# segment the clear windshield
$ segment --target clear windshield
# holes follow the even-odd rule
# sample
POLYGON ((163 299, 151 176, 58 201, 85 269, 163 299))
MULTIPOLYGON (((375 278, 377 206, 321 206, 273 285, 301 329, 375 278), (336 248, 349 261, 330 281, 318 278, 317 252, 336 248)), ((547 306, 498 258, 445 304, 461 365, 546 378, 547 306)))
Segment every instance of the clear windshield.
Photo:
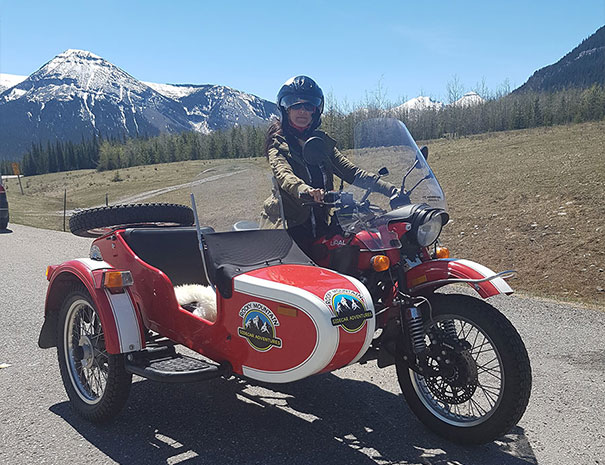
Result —
MULTIPOLYGON (((447 209, 445 197, 440 186, 422 153, 402 121, 392 118, 377 118, 360 121, 355 128, 354 135, 355 148, 345 154, 354 164, 363 170, 376 174, 383 168, 388 168, 388 174, 381 176, 381 180, 387 182, 401 190, 401 204, 427 204, 432 207, 447 209)), ((367 199, 371 205, 367 208, 344 208, 337 211, 338 220, 345 231, 359 236, 370 250, 384 250, 401 246, 395 233, 390 233, 380 218, 382 212, 390 210, 389 197, 379 192, 379 188, 373 187, 368 196, 368 180, 361 176, 350 186, 346 186, 343 190, 351 192, 356 201, 367 199)))
MULTIPOLYGON (((194 196, 197 213, 201 228, 209 226, 218 232, 239 229, 254 229, 258 226, 265 201, 272 194, 272 179, 267 161, 264 157, 253 159, 225 159, 209 161, 204 169, 195 177, 190 186, 190 191, 194 196)), ((280 206, 276 203, 275 207, 278 215, 280 206)))

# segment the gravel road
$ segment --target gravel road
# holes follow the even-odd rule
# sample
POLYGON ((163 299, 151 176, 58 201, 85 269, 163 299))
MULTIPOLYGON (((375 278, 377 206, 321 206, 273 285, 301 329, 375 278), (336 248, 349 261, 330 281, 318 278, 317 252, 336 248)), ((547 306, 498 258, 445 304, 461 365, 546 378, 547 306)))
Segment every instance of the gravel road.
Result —
POLYGON ((115 423, 98 428, 81 420, 72 413, 60 379, 55 351, 38 349, 37 340, 42 321, 46 286, 45 267, 72 258, 87 256, 91 241, 60 232, 10 225, 11 231, 0 234, 0 367, 0 455, 0 464, 90 464, 223 464, 306 464, 315 463, 360 464, 594 464, 605 464, 605 311, 522 297, 498 297, 490 300, 514 322, 526 343, 532 363, 534 384, 529 408, 517 427, 500 441, 477 447, 460 447, 429 433, 410 413, 400 393, 393 367, 381 370, 372 363, 354 366, 287 385, 267 386, 222 379, 191 385, 165 385, 138 379, 133 386, 127 407, 115 423))

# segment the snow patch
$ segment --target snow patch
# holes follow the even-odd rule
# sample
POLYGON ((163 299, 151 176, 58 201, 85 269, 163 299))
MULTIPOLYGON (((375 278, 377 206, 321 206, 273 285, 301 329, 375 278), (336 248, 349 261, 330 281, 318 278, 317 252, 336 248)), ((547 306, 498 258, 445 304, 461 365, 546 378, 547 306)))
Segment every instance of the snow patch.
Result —
POLYGON ((199 90, 199 87, 183 85, 160 84, 148 82, 143 82, 143 83, 162 95, 171 99, 178 100, 182 98, 190 95, 194 93, 199 90))
POLYGON ((9 88, 13 87, 21 82, 27 78, 27 76, 16 75, 8 74, 4 74, 0 73, 0 92, 9 88))
POLYGON ((25 90, 19 89, 13 89, 7 94, 9 95, 4 96, 4 101, 6 101, 6 102, 18 99, 23 96, 26 92, 25 90))

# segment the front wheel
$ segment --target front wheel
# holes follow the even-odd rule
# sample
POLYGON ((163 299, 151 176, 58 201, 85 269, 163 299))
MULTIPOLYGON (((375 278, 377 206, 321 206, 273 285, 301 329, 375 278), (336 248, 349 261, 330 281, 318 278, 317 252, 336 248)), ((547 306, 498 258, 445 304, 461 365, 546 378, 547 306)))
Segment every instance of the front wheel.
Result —
POLYGON ((130 391, 132 375, 126 372, 122 355, 108 354, 105 347, 105 336, 98 313, 92 300, 85 287, 77 285, 66 297, 60 310, 58 327, 57 342, 58 359, 63 383, 72 405, 77 413, 88 420, 97 423, 109 421, 119 414, 126 402, 130 391))
POLYGON ((504 315, 488 303, 469 296, 450 294, 435 294, 429 299, 432 306, 432 320, 425 325, 427 348, 423 359, 431 372, 424 376, 410 369, 402 354, 403 337, 401 338, 396 362, 398 379, 407 403, 418 418, 434 432, 455 442, 480 444, 491 441, 507 433, 521 418, 528 404, 531 388, 531 367, 526 349, 517 331, 504 315))

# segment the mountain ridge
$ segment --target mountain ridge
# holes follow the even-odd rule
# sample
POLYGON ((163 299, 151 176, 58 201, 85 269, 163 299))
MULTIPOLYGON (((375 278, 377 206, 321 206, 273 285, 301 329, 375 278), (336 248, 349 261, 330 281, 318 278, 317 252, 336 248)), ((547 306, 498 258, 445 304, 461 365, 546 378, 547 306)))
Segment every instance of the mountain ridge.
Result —
POLYGON ((276 104, 225 86, 205 85, 175 85, 147 83, 136 79, 125 71, 90 51, 70 49, 63 52, 23 79, 16 75, 2 75, 0 93, 0 158, 17 158, 31 147, 32 143, 41 143, 89 138, 94 134, 105 137, 148 136, 194 130, 204 133, 237 125, 264 124, 277 114, 276 104))
POLYGON ((523 85, 513 91, 513 93, 521 93, 530 91, 539 92, 552 92, 572 87, 577 88, 588 88, 595 84, 605 86, 605 26, 602 26, 594 33, 585 39, 577 46, 559 60, 552 64, 535 71, 523 85))

